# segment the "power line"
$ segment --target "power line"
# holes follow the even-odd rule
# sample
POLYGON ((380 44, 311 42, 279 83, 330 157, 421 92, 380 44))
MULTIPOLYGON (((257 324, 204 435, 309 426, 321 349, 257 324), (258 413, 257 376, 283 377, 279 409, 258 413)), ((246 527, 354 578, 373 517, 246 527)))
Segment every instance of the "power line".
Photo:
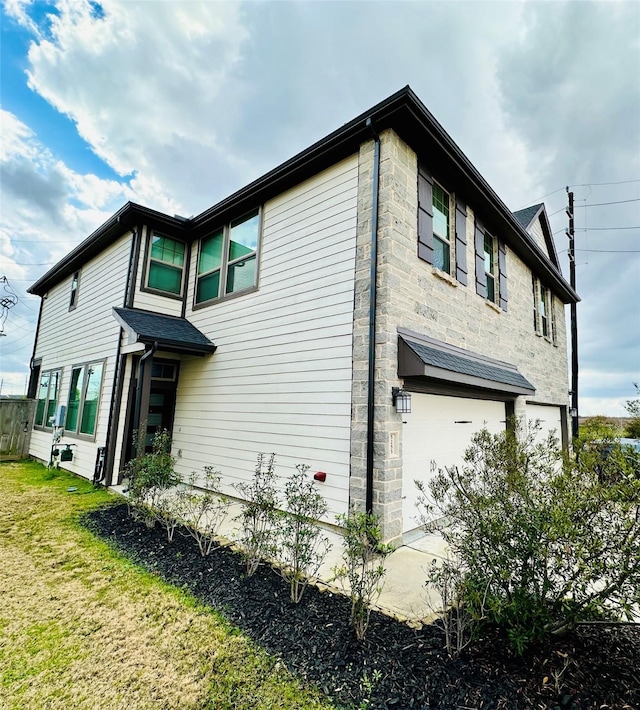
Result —
POLYGON ((630 180, 613 182, 593 183, 576 184, 560 187, 540 197, 530 201, 518 209, 523 209, 539 202, 556 193, 572 187, 587 187, 600 186, 615 185, 628 184, 640 182, 640 179, 634 179, 630 180))
MULTIPOLYGON (((598 203, 586 204, 581 207, 583 208, 587 208, 603 206, 620 204, 640 201, 640 198, 632 198, 634 199, 598 203)), ((566 207, 562 207, 549 215, 549 217, 553 216, 557 214, 566 210, 566 207)), ((585 199, 580 201, 586 201, 585 199)))
POLYGON ((576 231, 604 231, 623 230, 640 229, 640 226, 624 226, 620 227, 590 227, 581 229, 576 231))
MULTIPOLYGON (((603 231, 626 230, 633 230, 640 229, 640 226, 624 226, 622 227, 588 227, 575 229, 576 232, 603 231)), ((566 228, 562 228, 552 233, 555 235, 560 233, 566 231, 566 228)))
POLYGON ((611 250, 589 249, 576 249, 576 251, 583 252, 589 252, 596 253, 594 252, 605 253, 640 253, 640 250, 611 250))
POLYGON ((626 184, 640 182, 640 179, 634 179, 630 180, 613 182, 593 183, 581 184, 575 184, 569 186, 571 187, 583 187, 602 186, 613 185, 626 184))

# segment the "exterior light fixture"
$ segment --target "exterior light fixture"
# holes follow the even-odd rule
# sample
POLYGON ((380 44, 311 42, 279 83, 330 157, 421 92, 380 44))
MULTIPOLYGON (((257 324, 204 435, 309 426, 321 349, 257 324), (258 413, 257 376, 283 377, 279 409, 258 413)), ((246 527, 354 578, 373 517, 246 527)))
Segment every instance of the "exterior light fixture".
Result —
POLYGON ((393 387, 392 390, 392 401, 396 409, 397 413, 402 414, 411 413, 411 394, 401 388, 393 387))

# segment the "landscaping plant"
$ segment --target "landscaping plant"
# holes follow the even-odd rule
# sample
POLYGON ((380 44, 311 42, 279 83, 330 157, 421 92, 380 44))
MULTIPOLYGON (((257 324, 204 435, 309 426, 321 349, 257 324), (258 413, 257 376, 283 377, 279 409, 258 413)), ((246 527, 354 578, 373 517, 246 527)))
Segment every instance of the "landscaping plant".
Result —
MULTIPOLYGON (((129 499, 130 509, 133 515, 142 519, 148 526, 152 527, 156 523, 158 506, 167 491, 179 484, 180 480, 174 469, 176 459, 170 454, 171 438, 168 430, 161 430, 154 434, 152 442, 152 452, 145 452, 144 437, 140 436, 138 431, 134 435, 134 449, 137 455, 126 464, 125 470, 129 483, 129 499)), ((147 427, 142 427, 143 432, 147 427)))
POLYGON ((286 482, 284 492, 285 511, 279 515, 276 551, 276 557, 282 566, 277 569, 283 577, 290 582, 290 598, 295 604, 300 601, 311 577, 316 575, 330 547, 328 538, 321 534, 317 521, 328 511, 325 499, 315 488, 313 480, 307 477, 308 465, 298 464, 295 472, 286 482))
POLYGON ((334 578, 348 583, 352 605, 351 609, 350 622, 358 641, 364 640, 369 623, 371 607, 382 591, 385 574, 384 560, 393 550, 393 546, 382 543, 382 536, 378 517, 374 514, 356 510, 352 507, 347 515, 337 515, 338 524, 344 529, 343 548, 343 565, 334 569, 334 578))
POLYGON ((274 533, 277 517, 278 499, 276 487, 275 460, 275 454, 271 454, 267 457, 261 453, 258 457, 252 481, 248 483, 235 483, 234 487, 243 499, 242 504, 243 508, 238 518, 241 523, 241 530, 237 540, 241 545, 246 564, 246 571, 247 577, 253 575, 262 561, 267 558, 273 557, 275 551, 274 540, 274 533))
POLYGON ((537 443, 535 429, 524 433, 514 421, 505 432, 494 435, 485 430, 475 434, 460 467, 441 469, 429 487, 432 501, 427 507, 427 516, 445 516, 449 523, 441 532, 453 554, 461 560, 463 600, 466 610, 478 619, 482 618, 504 627, 517 653, 546 634, 558 634, 584 621, 630 618, 640 602, 640 481, 623 468, 614 475, 602 475, 601 457, 588 454, 597 450, 597 441, 579 441, 578 455, 565 457, 553 435, 537 443))
POLYGON ((427 585, 437 592, 441 601, 441 608, 432 608, 438 615, 436 623, 444 631, 446 651, 450 658, 457 658, 464 648, 468 646, 472 639, 475 626, 474 618, 465 607, 464 598, 464 589, 465 579, 464 564, 459 556, 455 557, 449 554, 444 560, 439 561, 433 560, 427 571, 427 585))
POLYGON ((624 406, 630 418, 625 428, 625 437, 640 439, 640 387, 637 383, 633 383, 637 395, 635 399, 627 400, 624 406))
POLYGON ((220 493, 221 474, 210 466, 206 466, 203 480, 199 479, 195 472, 191 474, 186 486, 180 489, 176 494, 174 508, 178 518, 187 534, 194 538, 202 556, 208 556, 216 544, 216 536, 229 508, 229 500, 220 493), (196 490, 197 487, 204 490, 196 490))

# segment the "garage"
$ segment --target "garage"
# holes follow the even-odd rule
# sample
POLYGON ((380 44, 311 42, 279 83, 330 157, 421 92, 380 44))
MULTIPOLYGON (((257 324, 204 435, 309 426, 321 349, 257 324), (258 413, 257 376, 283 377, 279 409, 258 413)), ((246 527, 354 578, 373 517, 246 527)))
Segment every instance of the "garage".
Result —
MULTIPOLYGON (((419 480, 427 484, 439 469, 460 464, 473 435, 484 427, 494 434, 505 431, 508 413, 513 415, 515 399, 520 396, 535 396, 535 388, 518 370, 515 365, 494 359, 398 327, 398 375, 412 396, 411 405, 412 411, 403 416, 402 443, 402 464, 403 534, 420 526, 416 505, 419 495, 414 480, 419 480)), ((550 412, 545 412, 545 422, 551 422, 550 412)))
POLYGON ((527 425, 531 428, 537 421, 539 424, 539 430, 536 434, 535 440, 539 442, 545 440, 552 430, 562 446, 563 439, 562 408, 556 405, 547 405, 532 403, 527 403, 526 410, 527 425))
POLYGON ((492 433, 499 433, 506 428, 506 415, 505 402, 499 401, 417 393, 413 393, 411 403, 412 412, 404 417, 402 435, 403 485, 403 533, 419 527, 417 504, 419 494, 414 480, 428 482, 440 468, 462 464, 464 453, 474 433, 485 427, 492 433))

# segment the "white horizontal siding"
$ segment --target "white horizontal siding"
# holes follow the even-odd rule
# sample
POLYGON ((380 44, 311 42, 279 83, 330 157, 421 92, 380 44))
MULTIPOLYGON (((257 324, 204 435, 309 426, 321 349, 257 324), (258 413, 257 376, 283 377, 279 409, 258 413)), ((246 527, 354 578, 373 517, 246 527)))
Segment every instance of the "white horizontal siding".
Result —
MULTIPOLYGON (((250 480, 258 453, 276 452, 277 472, 286 477, 299 462, 310 466, 309 475, 320 470, 327 472, 326 484, 317 484, 329 504, 328 520, 334 523, 336 514, 347 512, 348 500, 351 406, 352 336, 356 224, 357 156, 353 156, 263 205, 263 224, 258 291, 186 313, 189 320, 215 342, 219 350, 211 357, 182 359, 174 428, 174 454, 179 452, 178 469, 183 475, 211 464, 222 472, 226 492, 233 494, 232 484, 250 480)), ((194 278, 190 279, 188 301, 193 301, 194 278)))
MULTIPOLYGON (((64 463, 65 468, 90 479, 93 474, 97 447, 105 444, 119 333, 119 326, 112 314, 112 307, 123 306, 130 251, 130 232, 117 240, 100 254, 81 268, 77 307, 69 312, 71 276, 52 289, 44 299, 35 356, 42 359, 41 370, 62 369, 59 403, 67 405, 72 366, 95 361, 104 361, 104 366, 95 440, 65 435, 61 444, 74 443, 74 461, 64 463)), ((52 431, 33 430, 29 454, 45 462, 49 460, 52 441, 52 431)))
POLYGON ((531 225, 529 229, 529 234, 544 253, 548 258, 549 255, 540 218, 538 218, 531 225))

